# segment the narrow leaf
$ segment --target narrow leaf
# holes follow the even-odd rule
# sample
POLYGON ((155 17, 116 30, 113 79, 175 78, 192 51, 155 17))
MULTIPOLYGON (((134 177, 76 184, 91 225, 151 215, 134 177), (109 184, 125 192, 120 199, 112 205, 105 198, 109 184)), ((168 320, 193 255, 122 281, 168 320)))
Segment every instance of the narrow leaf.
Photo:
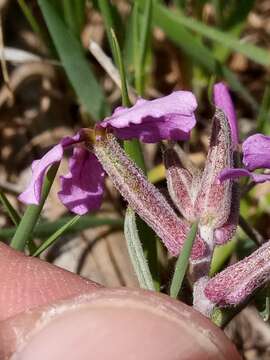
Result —
POLYGON ((132 209, 128 208, 126 212, 124 227, 124 230, 128 248, 129 253, 133 266, 135 272, 138 278, 141 289, 142 288, 150 290, 155 290, 155 288, 151 274, 146 260, 141 242, 139 238, 136 223, 136 216, 132 209))
POLYGON ((190 256, 194 241, 197 235, 198 223, 194 223, 191 227, 190 231, 188 234, 183 246, 183 248, 177 260, 173 277, 170 289, 170 296, 176 299, 181 288, 182 284, 188 265, 190 256))
POLYGON ((47 0, 39 0, 38 2, 44 17, 55 46, 67 75, 77 95, 79 100, 86 110, 96 121, 102 119, 107 112, 108 108, 102 91, 97 81, 94 76, 89 63, 87 61, 81 45, 74 35, 70 31, 58 14, 53 5, 47 0))
POLYGON ((3 192, 0 189, 0 200, 2 204, 15 226, 18 226, 19 223, 21 218, 20 217, 20 216, 16 210, 11 204, 3 192))
POLYGON ((185 16, 179 12, 178 12, 173 15, 177 18, 177 23, 182 25, 189 29, 198 33, 212 40, 221 44, 225 47, 229 48, 234 51, 238 52, 246 56, 250 59, 264 66, 270 66, 270 55, 268 51, 264 49, 251 44, 246 43, 242 42, 229 33, 223 32, 217 29, 206 25, 193 18, 185 16))
POLYGON ((45 241, 42 244, 32 255, 37 257, 38 256, 50 246, 61 236, 73 225, 80 219, 80 215, 75 215, 71 220, 61 227, 54 233, 45 241))
MULTIPOLYGON (((85 230, 89 228, 94 228, 106 225, 112 228, 120 229, 123 227, 123 223, 122 219, 115 219, 98 217, 94 215, 86 215, 81 217, 78 221, 69 227, 66 233, 72 234, 80 232, 85 230)), ((51 234, 57 231, 60 227, 64 226, 67 222, 71 221, 73 217, 69 216, 65 216, 53 222, 44 221, 37 224, 33 232, 33 236, 37 238, 45 238, 51 236, 51 234)), ((0 229, 0 239, 6 240, 11 238, 15 234, 16 228, 14 227, 0 229)))
POLYGON ((125 71, 124 64, 123 64, 121 52, 117 38, 113 29, 111 29, 111 39, 112 43, 113 51, 115 58, 116 64, 119 70, 121 81, 121 87, 122 101, 122 105, 128 108, 131 104, 128 93, 126 76, 125 71))
MULTIPOLYGON (((153 1, 153 20, 155 25, 161 27, 168 37, 179 46, 180 46, 187 55, 211 74, 215 74, 222 78, 223 77, 227 80, 232 90, 238 92, 255 110, 258 108, 258 104, 243 85, 239 81, 234 73, 229 70, 226 66, 221 63, 213 56, 213 52, 209 49, 197 38, 182 25, 178 20, 178 14, 174 13, 161 4, 157 1, 153 1)), ((140 8, 144 2, 143 0, 137 0, 140 4, 140 8)))

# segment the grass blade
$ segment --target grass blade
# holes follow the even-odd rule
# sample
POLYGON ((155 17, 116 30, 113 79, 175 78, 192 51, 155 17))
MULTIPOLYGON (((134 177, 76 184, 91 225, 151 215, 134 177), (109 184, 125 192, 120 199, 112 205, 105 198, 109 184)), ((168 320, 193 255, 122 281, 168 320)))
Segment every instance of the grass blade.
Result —
POLYGON ((38 256, 50 246, 62 235, 73 225, 80 219, 80 215, 76 215, 69 221, 64 225, 61 227, 54 233, 45 241, 42 244, 32 255, 37 257, 38 256))
POLYGON ((16 227, 17 226, 18 226, 21 219, 20 215, 18 213, 11 204, 3 192, 0 189, 0 201, 8 214, 10 218, 16 227))
POLYGON ((139 238, 136 223, 136 216, 134 212, 129 207, 126 212, 124 227, 124 231, 128 247, 129 254, 136 274, 138 278, 140 286, 145 289, 151 290, 155 290, 155 287, 153 281, 146 259, 144 255, 143 248, 139 238))
POLYGON ((190 256, 194 240, 195 240, 197 232, 198 227, 198 223, 194 223, 191 227, 190 231, 186 239, 182 250, 177 260, 173 277, 170 289, 170 296, 176 299, 181 288, 184 277, 187 269, 190 256))
MULTIPOLYGON (((71 226, 69 228, 67 231, 70 235, 71 234, 77 233, 85 230, 89 228, 93 228, 106 225, 112 228, 121 230, 123 226, 123 220, 121 219, 102 218, 91 215, 84 215, 86 216, 81 216, 79 220, 71 226)), ((33 236, 37 238, 47 238, 58 229, 63 226, 68 222, 72 220, 73 216, 65 216, 53 222, 44 221, 36 225, 33 231, 33 236)), ((0 239, 6 240, 10 239, 14 235, 16 231, 16 227, 9 227, 0 229, 0 239)))
POLYGON ((269 122, 270 112, 270 86, 268 85, 267 85, 264 92, 262 102, 257 120, 257 132, 261 132, 265 134, 266 135, 270 135, 270 126, 269 122))
MULTIPOLYGON (((187 54, 195 62, 204 68, 211 75, 215 74, 222 78, 223 77, 227 80, 232 90, 237 92, 251 105, 254 110, 258 110, 258 105, 255 100, 232 72, 225 66, 219 62, 217 60, 209 49, 201 43, 199 39, 198 39, 182 25, 178 21, 178 16, 166 8, 155 1, 153 4, 153 20, 155 25, 163 29, 167 36, 187 54)), ((136 0, 142 2, 142 0, 136 0)))
POLYGON ((126 76, 125 71, 124 65, 122 59, 121 50, 114 31, 115 30, 111 29, 111 34, 112 48, 115 59, 116 64, 119 70, 121 81, 121 87, 122 101, 122 105, 128 108, 131 104, 128 93, 126 76))
POLYGON ((26 2, 25 0, 17 0, 21 10, 22 10, 23 13, 28 22, 35 34, 37 34, 47 45, 47 38, 46 34, 42 29, 34 16, 29 6, 26 2))
POLYGON ((33 230, 39 218, 41 212, 50 190, 57 172, 59 164, 52 166, 49 170, 47 174, 43 185, 42 196, 41 201, 39 205, 29 205, 26 210, 21 220, 11 241, 10 244, 11 247, 20 251, 23 251, 27 243, 31 239, 33 230))
POLYGON ((270 66, 270 53, 266 50, 257 46, 250 44, 242 42, 231 34, 223 32, 215 28, 206 25, 193 18, 190 18, 185 16, 179 12, 175 13, 170 12, 171 14, 170 16, 174 18, 174 22, 176 22, 180 25, 184 26, 190 30, 194 31, 201 35, 226 47, 236 52, 240 53, 244 55, 255 62, 260 64, 264 66, 270 66))
POLYGON ((133 31, 134 41, 134 46, 135 48, 133 52, 134 54, 135 79, 135 86, 137 91, 140 96, 142 96, 144 92, 144 80, 145 76, 144 71, 145 62, 149 41, 150 36, 152 13, 152 0, 146 0, 143 10, 143 14, 140 16, 137 2, 134 6, 134 12, 133 23, 134 27, 133 31))
POLYGON ((105 101, 105 98, 100 86, 94 76, 81 45, 75 36, 70 31, 58 14, 53 5, 47 0, 39 0, 38 2, 47 25, 51 36, 63 66, 70 81, 77 95, 79 100, 86 110, 96 121, 104 118, 108 111, 108 107, 105 101))

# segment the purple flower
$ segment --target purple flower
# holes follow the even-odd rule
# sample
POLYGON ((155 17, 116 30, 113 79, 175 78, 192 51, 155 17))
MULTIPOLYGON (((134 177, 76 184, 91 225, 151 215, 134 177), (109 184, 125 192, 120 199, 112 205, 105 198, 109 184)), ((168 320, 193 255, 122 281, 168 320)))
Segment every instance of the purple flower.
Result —
MULTIPOLYGON (((50 166, 61 161, 65 150, 73 146, 73 154, 69 162, 69 173, 65 176, 61 176, 61 189, 58 195, 62 203, 71 211, 80 215, 96 210, 100 207, 102 201, 104 180, 105 173, 100 163, 96 157, 85 145, 87 138, 86 131, 82 130, 72 137, 67 137, 63 139, 39 160, 33 162, 32 167, 32 178, 28 187, 18 198, 23 202, 29 204, 39 204, 41 200, 41 196, 42 186, 46 172, 50 166)), ((164 139, 175 140, 184 140, 188 139, 190 131, 194 127, 196 122, 194 112, 197 106, 196 100, 192 92, 178 91, 167 96, 157 99, 149 101, 141 99, 131 108, 117 108, 111 117, 107 118, 97 125, 97 134, 99 129, 107 129, 121 139, 126 139, 137 138, 145 142, 157 142, 164 139)))
POLYGON ((214 85, 213 93, 214 97, 214 103, 216 107, 222 110, 225 114, 229 122, 230 126, 232 139, 234 146, 234 148, 237 148, 239 141, 238 127, 236 114, 234 106, 228 89, 226 85, 220 82, 214 85))
MULTIPOLYGON (((243 163, 246 168, 227 168, 222 171, 219 176, 219 180, 222 181, 229 179, 234 179, 245 176, 251 177, 254 182, 261 183, 270 180, 270 174, 260 174, 252 173, 253 170, 263 168, 265 169, 270 168, 270 137, 260 134, 256 134, 249 137, 244 141, 242 146, 243 156, 243 163)), ((214 85, 214 104, 223 111, 227 117, 230 124, 232 138, 235 150, 237 150, 239 140, 237 120, 234 106, 227 87, 222 83, 218 83, 214 85)))
POLYGON ((99 123, 99 127, 110 129, 118 138, 127 140, 128 139, 136 138, 146 143, 155 143, 164 140, 188 140, 190 132, 196 123, 194 112, 197 107, 197 103, 193 93, 186 91, 176 91, 169 95, 158 99, 147 101, 149 100, 139 99, 134 106, 130 108, 118 107, 114 112, 112 116, 99 123))
POLYGON ((227 179, 233 179, 245 176, 249 176, 254 182, 258 183, 262 183, 266 181, 270 181, 270 174, 261 174, 251 172, 257 169, 270 169, 270 137, 260 134, 254 134, 246 139, 243 143, 242 147, 243 153, 243 163, 246 167, 244 168, 226 169, 222 171, 219 177, 220 181, 223 181, 227 179))
POLYGON ((77 144, 84 142, 84 132, 82 130, 72 137, 65 137, 39 160, 33 162, 32 167, 32 179, 26 190, 19 196, 19 200, 28 204, 39 204, 41 200, 41 196, 42 186, 47 169, 54 164, 59 163, 63 157, 64 151, 72 146, 77 145, 73 150, 73 154, 69 162, 70 171, 68 175, 61 177, 61 189, 58 195, 62 203, 71 211, 77 214, 81 215, 99 208, 102 200, 104 178, 105 173, 101 165, 93 153, 92 153, 77 144))

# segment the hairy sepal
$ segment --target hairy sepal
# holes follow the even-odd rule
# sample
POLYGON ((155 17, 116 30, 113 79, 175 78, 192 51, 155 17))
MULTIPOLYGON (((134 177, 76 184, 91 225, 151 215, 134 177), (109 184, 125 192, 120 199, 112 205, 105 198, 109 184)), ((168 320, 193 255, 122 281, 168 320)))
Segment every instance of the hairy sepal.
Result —
POLYGON ((231 208, 231 202, 232 180, 227 180, 221 183, 218 178, 219 175, 222 170, 233 166, 233 155, 231 133, 229 123, 223 112, 217 108, 213 120, 212 131, 210 140, 210 144, 205 167, 203 172, 200 190, 195 201, 195 210, 201 224, 210 226, 214 229, 222 226, 227 220, 229 216, 231 208))
POLYGON ((186 220, 193 222, 196 220, 196 215, 194 209, 194 203, 199 188, 200 180, 200 171, 195 169, 192 165, 190 167, 183 159, 182 153, 180 148, 175 145, 174 147, 170 147, 165 150, 163 155, 166 172, 167 183, 169 194, 175 205, 181 213, 186 220))
POLYGON ((240 261, 235 264, 228 267, 224 270, 208 281, 207 285, 204 292, 208 299, 220 307, 235 306, 242 303, 246 300, 260 287, 264 286, 270 279, 270 241, 269 241, 249 256, 240 261))
POLYGON ((240 193, 239 184, 234 182, 232 186, 231 203, 231 208, 229 216, 226 222, 220 227, 214 230, 214 237, 215 245, 223 245, 230 241, 236 232, 238 224, 239 218, 240 197, 240 193))

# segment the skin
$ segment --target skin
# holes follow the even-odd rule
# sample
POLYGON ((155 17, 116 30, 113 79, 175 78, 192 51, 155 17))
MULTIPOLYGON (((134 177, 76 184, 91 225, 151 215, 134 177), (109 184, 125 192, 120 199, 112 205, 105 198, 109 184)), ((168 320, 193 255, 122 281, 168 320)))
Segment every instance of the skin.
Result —
POLYGON ((121 288, 117 289, 107 289, 45 262, 25 256, 11 249, 4 244, 0 244, 0 356, 1 360, 64 359, 127 360, 137 359, 174 360, 226 360, 239 360, 240 358, 231 342, 227 339, 222 331, 213 325, 210 321, 188 306, 165 295, 142 290, 121 288))

